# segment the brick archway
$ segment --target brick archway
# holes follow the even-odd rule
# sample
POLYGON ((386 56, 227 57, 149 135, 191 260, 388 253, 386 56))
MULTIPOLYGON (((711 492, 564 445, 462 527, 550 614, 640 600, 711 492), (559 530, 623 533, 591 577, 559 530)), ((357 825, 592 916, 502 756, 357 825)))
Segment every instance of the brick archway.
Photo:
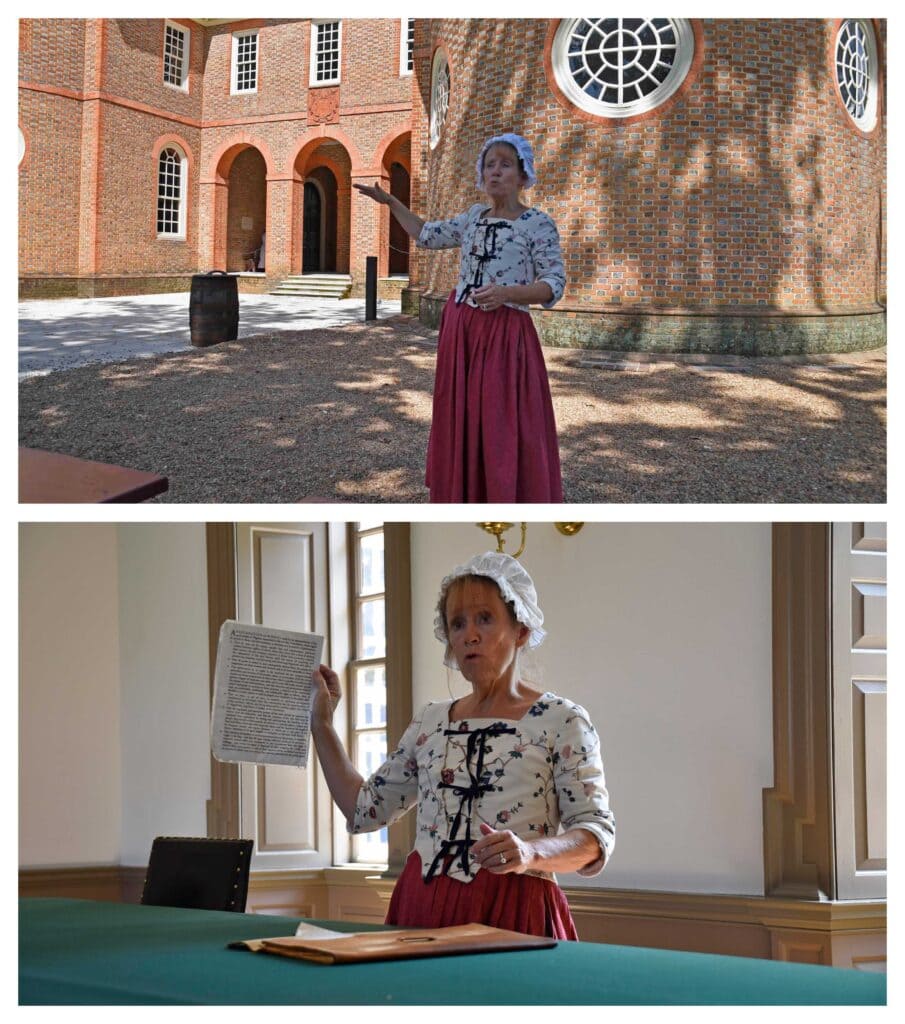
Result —
POLYGON ((224 143, 213 155, 202 186, 214 192, 208 215, 211 235, 212 267, 235 272, 247 269, 245 255, 258 248, 269 221, 268 182, 273 174, 273 160, 268 147, 258 139, 243 135, 224 143))
POLYGON ((351 272, 352 229, 351 224, 351 191, 352 169, 358 159, 357 151, 351 152, 342 139, 324 134, 303 143, 297 151, 292 167, 292 212, 289 239, 291 273, 298 274, 308 272, 313 268, 304 264, 304 198, 306 181, 310 185, 317 181, 324 202, 321 212, 323 223, 319 230, 325 237, 324 253, 325 265, 315 268, 322 271, 346 274, 351 272))
MULTIPOLYGON (((389 191, 407 206, 411 208, 411 129, 407 127, 400 131, 388 133, 381 141, 375 153, 375 164, 380 167, 381 176, 389 182, 389 191)), ((411 239, 395 219, 387 213, 382 216, 379 222, 378 250, 381 254, 380 263, 386 276, 408 275, 411 239)))

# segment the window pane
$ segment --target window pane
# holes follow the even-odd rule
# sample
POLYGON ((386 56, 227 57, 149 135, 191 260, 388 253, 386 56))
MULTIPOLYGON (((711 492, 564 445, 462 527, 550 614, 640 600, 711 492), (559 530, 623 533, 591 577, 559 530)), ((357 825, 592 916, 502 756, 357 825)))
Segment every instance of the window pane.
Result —
POLYGON ((373 733, 363 733, 359 735, 358 746, 358 754, 356 768, 365 778, 369 777, 380 768, 386 759, 386 732, 375 732, 373 733))
POLYGON ((385 657, 386 651, 385 623, 385 602, 383 598, 363 602, 361 606, 361 628, 359 657, 364 658, 380 658, 385 657))
POLYGON ((384 577, 384 542, 383 533, 360 537, 359 544, 359 560, 360 570, 359 593, 364 596, 381 593, 385 590, 384 577))
POLYGON ((375 520, 373 521, 364 520, 357 523, 357 531, 362 532, 373 529, 383 526, 383 522, 375 520))
POLYGON ((386 668, 382 665, 357 668, 356 673, 356 715, 355 728, 360 729, 386 724, 386 668))
POLYGON ((387 828, 385 827, 376 832, 366 833, 355 836, 353 845, 355 860, 360 862, 377 863, 385 864, 388 859, 388 837, 387 828))

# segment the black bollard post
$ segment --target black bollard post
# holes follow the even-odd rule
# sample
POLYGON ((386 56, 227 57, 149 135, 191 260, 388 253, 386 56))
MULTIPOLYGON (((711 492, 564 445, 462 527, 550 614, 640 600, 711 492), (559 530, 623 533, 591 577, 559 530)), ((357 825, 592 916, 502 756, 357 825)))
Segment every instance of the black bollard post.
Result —
POLYGON ((377 258, 370 256, 366 258, 366 298, 365 321, 377 320, 377 258))

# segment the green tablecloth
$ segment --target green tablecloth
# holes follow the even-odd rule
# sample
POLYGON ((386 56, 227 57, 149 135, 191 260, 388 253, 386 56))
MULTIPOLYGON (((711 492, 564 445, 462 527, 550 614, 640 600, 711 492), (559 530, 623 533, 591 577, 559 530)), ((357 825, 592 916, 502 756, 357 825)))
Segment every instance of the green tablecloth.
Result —
MULTIPOLYGON (((885 1004, 885 977, 846 970, 741 958, 589 943, 560 943, 553 949, 352 965, 328 966, 224 948, 237 939, 293 934, 299 919, 64 899, 20 899, 19 959, 21 1004, 284 1004, 394 1005, 729 1004, 885 1004)), ((343 931, 367 930, 368 926, 320 921, 314 922, 343 931)))

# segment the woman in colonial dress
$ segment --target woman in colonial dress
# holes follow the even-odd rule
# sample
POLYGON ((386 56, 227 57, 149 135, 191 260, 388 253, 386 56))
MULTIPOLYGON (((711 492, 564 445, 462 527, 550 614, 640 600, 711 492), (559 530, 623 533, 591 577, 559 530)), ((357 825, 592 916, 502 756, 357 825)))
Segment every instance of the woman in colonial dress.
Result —
POLYGON ((417 816, 415 845, 395 886, 386 921, 402 927, 434 927, 478 923, 526 933, 575 940, 577 936, 567 901, 555 878, 556 871, 592 876, 603 870, 615 844, 615 825, 608 798, 597 732, 584 708, 565 697, 538 690, 520 677, 519 652, 544 640, 543 619, 532 578, 514 557, 489 551, 456 568, 441 582, 434 633, 446 645, 445 664, 461 671, 471 691, 458 700, 431 701, 421 708, 383 765, 366 780, 348 758, 331 720, 342 693, 336 673, 322 665, 313 675, 311 734, 330 790, 352 834, 380 829, 414 808, 417 816))
POLYGON ((521 192, 536 182, 532 147, 522 136, 508 133, 487 139, 478 155, 476 184, 488 197, 452 219, 427 223, 378 186, 355 185, 362 193, 386 205, 418 246, 429 249, 461 248, 459 281, 446 302, 441 319, 426 476, 431 502, 559 502, 563 501, 558 442, 549 382, 538 336, 527 308, 534 303, 550 309, 563 295, 565 277, 557 228, 549 215, 520 201, 521 192))

